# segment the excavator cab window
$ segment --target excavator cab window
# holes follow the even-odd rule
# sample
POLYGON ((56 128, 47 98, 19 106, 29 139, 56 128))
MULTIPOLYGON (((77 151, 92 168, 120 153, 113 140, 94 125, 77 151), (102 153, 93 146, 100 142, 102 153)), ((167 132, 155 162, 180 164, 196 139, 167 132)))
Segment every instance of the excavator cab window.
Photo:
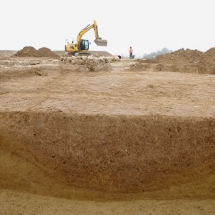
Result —
POLYGON ((89 41, 88 40, 84 40, 82 39, 80 43, 80 50, 89 50, 89 41))

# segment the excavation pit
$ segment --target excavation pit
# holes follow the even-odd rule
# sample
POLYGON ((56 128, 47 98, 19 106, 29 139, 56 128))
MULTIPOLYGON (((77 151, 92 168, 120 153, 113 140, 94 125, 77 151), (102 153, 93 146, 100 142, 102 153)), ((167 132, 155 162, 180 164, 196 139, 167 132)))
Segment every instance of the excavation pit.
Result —
MULTIPOLYGON (((115 62, 111 71, 89 72, 84 72, 62 65, 45 66, 32 68, 40 68, 40 72, 46 71, 46 75, 39 75, 28 68, 22 71, 14 69, 14 75, 6 77, 7 71, 1 73, 1 82, 0 95, 1 99, 0 116, 1 121, 0 130, 1 175, 0 188, 25 191, 31 193, 71 199, 109 200, 154 199, 213 199, 215 195, 214 179, 215 161, 215 137, 214 133, 215 127, 215 104, 213 99, 215 79, 212 75, 187 74, 164 72, 118 70, 119 66, 129 66, 130 62, 115 62)), ((9 70, 13 75, 13 69, 9 70)))

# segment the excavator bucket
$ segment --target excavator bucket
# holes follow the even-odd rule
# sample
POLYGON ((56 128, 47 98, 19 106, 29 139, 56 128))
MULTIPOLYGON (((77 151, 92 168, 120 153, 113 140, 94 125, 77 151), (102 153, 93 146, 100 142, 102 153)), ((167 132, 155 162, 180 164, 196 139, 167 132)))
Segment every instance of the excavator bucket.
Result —
POLYGON ((95 45, 102 46, 107 46, 107 40, 103 40, 102 38, 98 38, 93 41, 97 44, 95 45))

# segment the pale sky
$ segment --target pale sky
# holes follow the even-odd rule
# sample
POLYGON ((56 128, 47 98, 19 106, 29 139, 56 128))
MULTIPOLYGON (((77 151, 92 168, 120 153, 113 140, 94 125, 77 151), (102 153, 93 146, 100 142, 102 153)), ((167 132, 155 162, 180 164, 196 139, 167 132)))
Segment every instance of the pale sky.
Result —
POLYGON ((83 36, 83 39, 89 39, 91 42, 90 50, 96 50, 107 51, 113 54, 128 54, 129 47, 132 46, 135 54, 141 56, 146 53, 160 50, 165 47, 174 51, 183 48, 196 49, 204 52, 215 46, 215 0, 0 0, 0 50, 20 50, 26 46, 32 46, 37 49, 44 47, 50 48, 52 50, 64 50, 67 38, 69 41, 76 40, 79 31, 95 20, 98 24, 99 36, 108 41, 108 47, 98 46, 93 42, 95 38, 93 28, 83 36))

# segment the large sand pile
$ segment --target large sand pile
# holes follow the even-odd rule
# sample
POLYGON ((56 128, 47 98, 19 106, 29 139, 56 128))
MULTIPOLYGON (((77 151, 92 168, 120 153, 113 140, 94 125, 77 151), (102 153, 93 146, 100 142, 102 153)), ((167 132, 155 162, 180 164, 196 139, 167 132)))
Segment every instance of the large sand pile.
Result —
POLYGON ((196 61, 200 59, 202 57, 203 53, 197 50, 184 49, 180 49, 176 51, 171 53, 155 57, 154 60, 158 62, 167 63, 172 63, 173 60, 174 62, 175 63, 182 63, 182 64, 196 61))
POLYGON ((58 58, 60 57, 49 49, 44 47, 37 50, 33 47, 29 46, 27 46, 25 47, 21 50, 17 52, 17 53, 13 55, 19 57, 47 57, 54 58, 58 58))
POLYGON ((212 48, 207 51, 203 53, 197 50, 184 49, 180 49, 174 52, 156 57, 151 59, 139 60, 137 61, 140 63, 144 62, 145 63, 156 64, 156 70, 159 71, 163 71, 184 72, 194 73, 207 74, 215 74, 215 48, 212 48))
POLYGON ((38 48, 38 53, 40 57, 47 57, 58 58, 60 57, 49 49, 44 47, 39 49, 38 48))

